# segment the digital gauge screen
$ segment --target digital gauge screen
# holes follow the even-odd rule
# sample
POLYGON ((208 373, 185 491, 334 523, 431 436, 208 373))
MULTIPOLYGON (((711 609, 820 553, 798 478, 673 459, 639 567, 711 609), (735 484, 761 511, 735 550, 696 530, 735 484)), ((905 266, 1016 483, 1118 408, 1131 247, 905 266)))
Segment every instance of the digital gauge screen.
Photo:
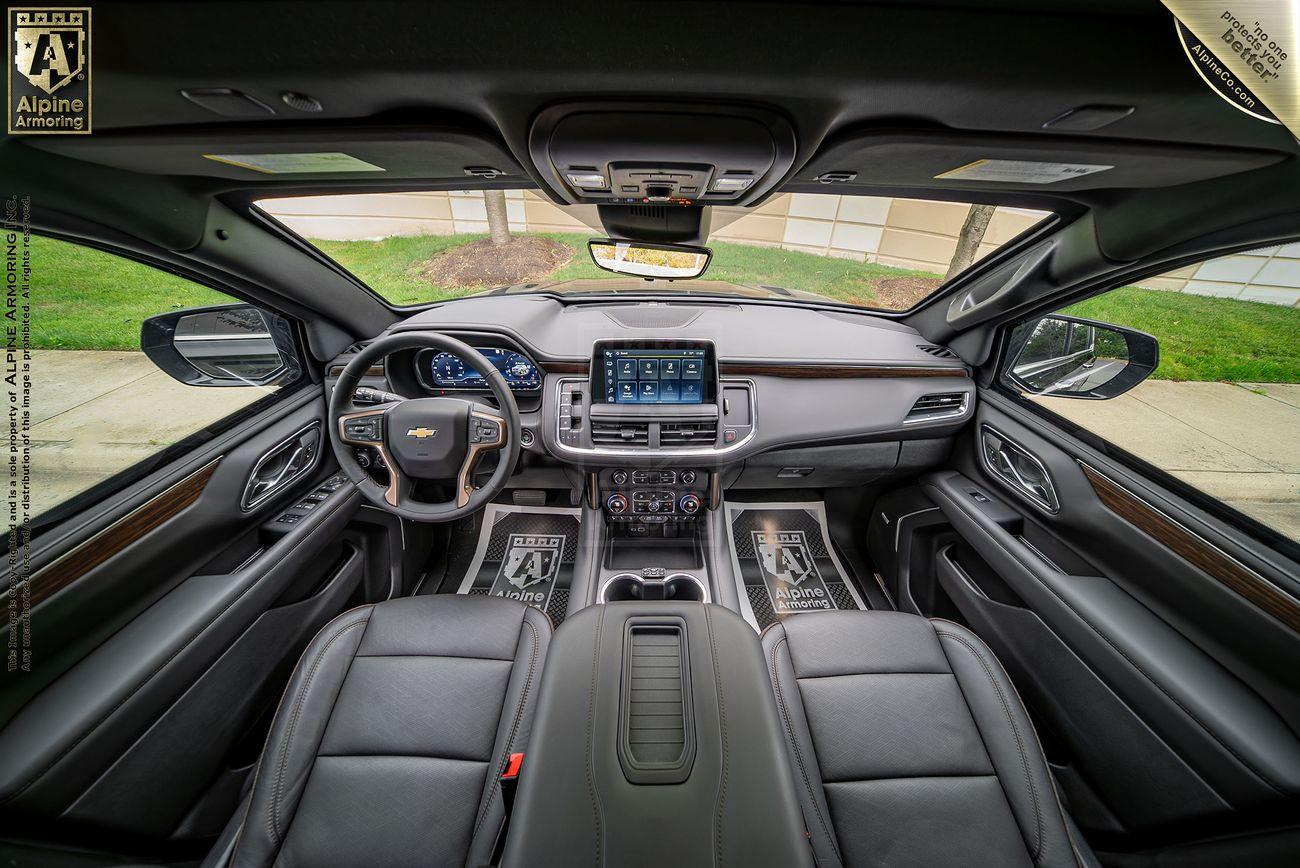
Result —
MULTIPOLYGON (((481 373, 461 358, 451 353, 430 351, 423 354, 418 364, 422 380, 427 387, 442 389, 487 389, 488 385, 481 373)), ((503 376, 511 390, 535 390, 541 387, 540 373, 535 365, 524 355, 516 351, 499 348, 476 348, 503 376)))

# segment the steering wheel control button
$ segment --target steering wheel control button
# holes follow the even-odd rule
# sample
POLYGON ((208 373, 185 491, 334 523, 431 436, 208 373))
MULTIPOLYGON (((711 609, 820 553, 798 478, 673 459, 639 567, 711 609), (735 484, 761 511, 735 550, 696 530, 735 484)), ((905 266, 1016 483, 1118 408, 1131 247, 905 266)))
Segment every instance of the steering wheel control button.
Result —
POLYGON ((692 493, 689 493, 682 496, 678 505, 681 512, 687 515, 693 515, 698 513, 703 504, 699 496, 692 493))
POLYGON ((499 442, 501 437, 500 423, 477 416, 472 416, 471 421, 473 427, 470 434, 470 443, 477 444, 493 445, 499 442))
POLYGON ((356 442, 382 442, 382 416, 377 415, 353 419, 344 420, 344 433, 347 439, 356 442))

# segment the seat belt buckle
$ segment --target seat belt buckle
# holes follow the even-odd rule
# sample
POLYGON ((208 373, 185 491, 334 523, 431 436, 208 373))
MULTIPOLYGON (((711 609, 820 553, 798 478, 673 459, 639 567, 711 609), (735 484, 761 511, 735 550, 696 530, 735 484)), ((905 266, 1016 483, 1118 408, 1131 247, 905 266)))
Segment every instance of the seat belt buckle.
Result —
POLYGON ((505 842, 513 809, 517 787, 518 779, 525 756, 523 752, 509 754, 508 760, 499 780, 504 817, 495 842, 493 848, 490 865, 495 866, 500 864, 504 851, 505 842))
POLYGON ((511 754, 499 780, 505 813, 508 820, 512 810, 518 783, 518 779, 525 756, 523 752, 511 754))

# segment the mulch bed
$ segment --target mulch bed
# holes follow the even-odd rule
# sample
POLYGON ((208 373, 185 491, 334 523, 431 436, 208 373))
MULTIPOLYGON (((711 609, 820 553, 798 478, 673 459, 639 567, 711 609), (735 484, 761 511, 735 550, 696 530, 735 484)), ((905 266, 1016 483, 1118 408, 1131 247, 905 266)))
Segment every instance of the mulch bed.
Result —
POLYGON ((573 249, 565 244, 546 238, 535 236, 517 236, 505 244, 495 244, 489 239, 483 239, 445 251, 424 264, 420 274, 430 282, 441 287, 501 286, 536 281, 568 263, 574 255, 573 249))
POLYGON ((874 298, 872 305, 891 310, 904 310, 910 308, 924 298, 933 293, 942 282, 942 278, 906 276, 902 277, 881 278, 870 283, 874 298))

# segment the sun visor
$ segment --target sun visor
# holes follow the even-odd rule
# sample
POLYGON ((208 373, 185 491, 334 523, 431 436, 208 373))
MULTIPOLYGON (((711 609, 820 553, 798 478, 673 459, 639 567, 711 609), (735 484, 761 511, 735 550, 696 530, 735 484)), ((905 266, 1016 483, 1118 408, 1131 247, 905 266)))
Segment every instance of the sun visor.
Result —
POLYGON ((445 127, 334 128, 301 128, 270 130, 261 125, 256 128, 230 129, 205 128, 173 132, 152 130, 96 134, 92 137, 51 137, 28 144, 68 157, 144 174, 219 178, 256 184, 271 181, 290 181, 300 184, 337 181, 420 181, 511 180, 531 185, 531 179, 501 145, 488 136, 445 127))
POLYGON ((1039 135, 1012 136, 959 133, 875 131, 846 135, 825 146, 784 189, 824 192, 850 191, 854 188, 918 188, 1028 193, 1046 195, 1113 188, 1130 189, 1168 187, 1238 173, 1277 163, 1288 156, 1279 152, 1039 135))

